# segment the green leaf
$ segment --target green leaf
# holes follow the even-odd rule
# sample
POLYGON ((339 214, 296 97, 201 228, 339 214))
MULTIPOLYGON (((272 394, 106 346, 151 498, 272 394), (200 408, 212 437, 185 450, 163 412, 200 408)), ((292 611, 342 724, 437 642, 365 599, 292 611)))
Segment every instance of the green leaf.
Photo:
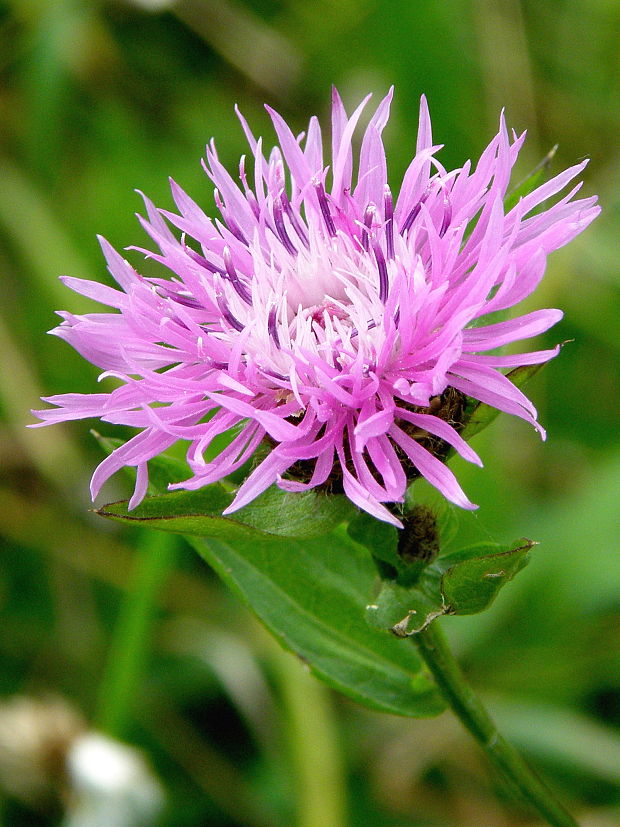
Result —
POLYGON ((421 504, 411 504, 400 515, 403 527, 399 530, 390 525, 375 519, 362 511, 348 524, 348 533, 355 541, 368 548, 378 566, 379 572, 383 580, 395 580, 400 586, 411 587, 418 581, 422 572, 435 558, 439 551, 439 537, 435 510, 421 504))
POLYGON ((535 543, 528 540, 522 540, 506 551, 485 556, 464 560, 451 567, 442 575, 440 588, 444 604, 447 608, 447 613, 464 615, 479 613, 490 606, 500 589, 516 575, 529 561, 529 551, 535 543))
MULTIPOLYGON (((284 647, 296 653, 318 677, 348 696, 373 709, 411 717, 425 717, 439 714, 446 705, 415 649, 383 631, 369 626, 365 619, 365 609, 376 583, 376 568, 367 550, 352 540, 342 526, 329 534, 314 538, 308 535, 328 522, 325 513, 317 518, 320 509, 329 509, 329 521, 340 520, 350 507, 347 500, 344 510, 340 498, 287 494, 275 489, 229 517, 220 515, 233 496, 220 485, 211 485, 194 492, 181 491, 146 498, 140 506, 128 513, 126 501, 105 506, 97 513, 125 524, 137 524, 181 533, 231 589, 247 604, 284 647), (282 536, 294 530, 298 537, 282 536)), ((162 479, 178 466, 159 456, 150 463, 162 479)))
POLYGON ((394 576, 402 571, 402 562, 398 554, 398 530, 394 526, 378 520, 365 512, 358 511, 347 527, 348 535, 359 544, 366 547, 376 560, 388 565, 379 567, 386 576, 394 576))
POLYGON ((245 524, 270 533, 288 537, 312 537, 327 533, 346 520, 354 516, 356 509, 346 495, 336 494, 328 494, 314 490, 296 493, 285 492, 273 485, 244 508, 231 515, 245 524))
MULTIPOLYGON (((471 413, 467 418, 465 426, 460 432, 462 438, 468 441, 475 435, 492 423, 499 415, 500 411, 496 408, 490 405, 483 403, 478 403, 474 407, 471 413)), ((507 374, 507 378, 518 388, 522 388, 530 378, 539 372, 546 363, 540 364, 518 366, 507 374)), ((454 453, 453 449, 450 453, 454 453)))
POLYGON ((226 517, 188 513, 190 504, 213 511, 229 500, 229 496, 215 485, 196 492, 183 492, 148 498, 132 512, 127 513, 125 502, 99 508, 98 513, 124 523, 132 523, 184 533, 192 546, 255 613, 284 647, 296 653, 319 677, 348 696, 374 709, 414 717, 438 714, 445 706, 414 649, 369 626, 364 620, 364 612, 375 581, 376 571, 369 554, 350 540, 342 528, 338 533, 313 539, 279 537, 226 517))
POLYGON ((344 497, 333 497, 312 492, 289 494, 276 489, 268 491, 244 508, 227 517, 221 514, 230 504, 234 496, 222 486, 216 483, 195 491, 178 491, 145 498, 139 506, 129 512, 127 500, 101 506, 96 512, 101 516, 125 522, 132 522, 179 534, 226 538, 247 537, 250 532, 269 536, 307 538, 329 533, 349 515, 351 507, 344 497))
MULTIPOLYGON (((222 512, 232 503, 233 495, 227 486, 218 482, 195 491, 180 491, 165 493, 169 482, 176 482, 188 478, 188 469, 184 462, 162 453, 149 462, 149 490, 157 492, 154 496, 148 497, 135 509, 129 513, 126 500, 104 506, 96 512, 102 516, 125 521, 136 521, 154 528, 182 534, 217 537, 234 537, 236 531, 250 526, 266 534, 288 537, 312 537, 328 533, 346 519, 355 514, 355 508, 344 495, 328 495, 314 491, 290 494, 273 486, 244 508, 227 517, 222 517, 222 512)), ((120 440, 107 439, 94 434, 102 446, 108 453, 123 444, 120 440)))
POLYGON ((408 588, 397 583, 388 581, 383 583, 381 590, 375 602, 367 607, 366 615, 367 621, 372 627, 389 630, 398 637, 407 637, 422 631, 435 619, 447 613, 446 608, 440 597, 436 599, 426 594, 417 588, 408 588))
POLYGON ((424 569, 416 586, 411 588, 399 582, 385 581, 375 602, 367 608, 366 619, 372 627, 388 629, 397 636, 406 637, 420 632, 436 619, 445 615, 463 615, 479 613, 490 606, 500 589, 516 575, 529 561, 529 551, 535 543, 524 539, 506 547, 491 543, 477 544, 439 558, 424 569))
POLYGON ((507 552, 513 548, 528 543, 533 544, 531 540, 521 539, 509 545, 504 545, 494 542, 488 541, 475 543, 457 550, 441 556, 435 561, 434 566, 441 575, 458 563, 489 557, 507 552))
POLYGON ((233 543, 209 539, 190 539, 191 544, 228 584, 253 610, 284 647, 296 653, 314 673, 330 685, 357 701, 373 709, 411 717, 426 717, 440 713, 446 705, 414 648, 379 630, 370 627, 365 621, 364 611, 375 580, 375 568, 367 552, 354 544, 342 529, 338 534, 305 542, 277 540, 258 536, 241 543, 238 539, 233 543))

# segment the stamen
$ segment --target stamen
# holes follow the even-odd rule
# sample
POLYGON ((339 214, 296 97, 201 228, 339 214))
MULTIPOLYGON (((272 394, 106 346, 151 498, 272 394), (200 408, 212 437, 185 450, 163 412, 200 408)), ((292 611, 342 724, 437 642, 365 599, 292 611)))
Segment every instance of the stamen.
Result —
MULTIPOLYGON (((366 330, 367 332, 377 327, 377 321, 372 320, 367 323, 366 330)), ((354 336, 359 336, 359 330, 355 327, 351 327, 351 338, 356 337, 354 336)))
POLYGON ((273 208, 273 213, 274 221, 277 233, 285 248, 291 255, 296 255, 297 251, 288 234, 284 223, 282 203, 279 197, 274 201, 273 208))
POLYGON ((246 246, 249 246, 246 238, 242 231, 239 227, 237 223, 231 218, 229 212, 225 217, 225 221, 228 228, 233 235, 242 243, 246 246))
POLYGON ((247 156, 243 155, 240 160, 239 169, 239 176, 244 188, 244 192, 246 200, 250 206, 255 217, 258 220, 260 216, 260 209, 255 195, 248 185, 245 165, 247 156))
POLYGON ((268 321, 268 332, 275 344, 278 349, 281 348, 276 322, 277 307, 275 305, 269 310, 268 321))
POLYGON ((420 211, 421 207, 422 201, 420 201, 413 207, 406 219, 401 228, 401 234, 403 234, 409 230, 420 211))
POLYGON ((368 251, 374 217, 376 213, 376 209, 374 204, 369 204, 366 208, 364 215, 364 227, 362 239, 362 245, 365 251, 368 251))
POLYGON ((387 267, 384 255, 379 245, 375 242, 373 245, 373 250, 377 264, 379 275, 379 299, 382 303, 386 302, 388 295, 388 286, 389 288, 387 267))
POLYGON ((331 213, 330 212, 327 197, 323 185, 319 180, 314 185, 316 190, 320 208, 329 234, 330 236, 335 237, 336 235, 336 230, 331 213))
POLYGON ((241 156, 239 164, 239 176, 242 183, 246 191, 249 189, 247 179, 245 167, 246 160, 246 156, 245 154, 241 156))
POLYGON ((254 193, 251 189, 247 189, 245 192, 246 199, 249 204, 256 219, 259 220, 260 218, 260 208, 258 202, 254 193))
POLYGON ((269 370, 263 368, 259 368, 260 372, 264 375, 273 378, 286 382, 290 382, 290 377, 286 376, 275 371, 269 370))
POLYGON ((284 211, 287 215, 298 236, 306 248, 309 249, 309 242, 307 234, 301 223, 299 221, 294 211, 285 191, 283 190, 280 195, 280 199, 283 206, 284 211))
POLYGON ((214 199, 217 207, 222 216, 227 227, 234 236, 246 246, 249 246, 245 236, 226 208, 219 192, 216 188, 214 191, 214 199))
POLYGON ((216 293, 216 301, 219 309, 224 319, 236 330, 240 332, 244 330, 244 325, 234 316, 226 305, 224 295, 218 290, 216 293))
POLYGON ((401 235, 408 231, 411 227, 413 223, 420 211, 422 205, 425 201, 429 192, 427 190, 422 196, 416 205, 412 209, 400 229, 401 235))
POLYGON ((443 202, 444 206, 444 213, 442 223, 439 232, 439 237, 443 237, 449 226, 452 216, 452 207, 451 202, 448 195, 444 194, 443 202))
MULTIPOLYGON (((167 297, 186 307, 197 309, 202 307, 201 303, 188 293, 185 296, 183 292, 172 292, 171 290, 167 297)), ((183 324, 179 319, 179 323, 183 324)))
POLYGON ((274 182, 276 190, 283 190, 285 185, 285 178, 284 165, 282 159, 279 157, 274 166, 274 182))
POLYGON ((387 259, 394 259, 394 246, 393 223, 393 201, 390 188, 386 185, 384 189, 384 209, 385 225, 386 247, 387 259))
MULTIPOLYGON (((181 289, 175 284, 171 283, 168 285, 163 285, 151 284, 151 288, 157 296, 167 301, 173 301, 184 306, 196 309, 201 308, 202 304, 196 299, 192 295, 189 291, 181 289)), ((178 323, 185 327, 187 326, 179 319, 176 316, 172 317, 178 323)), ((175 311, 170 308, 172 313, 175 311)))
POLYGON ((190 247, 184 244, 184 251, 192 260, 212 273, 218 272, 218 268, 210 262, 203 256, 195 251, 190 247))
POLYGON ((252 300, 251 295, 245 285, 241 280, 234 266, 231 252, 229 247, 225 245, 223 252, 223 258, 228 278, 237 293, 243 301, 250 305, 252 304, 252 300))

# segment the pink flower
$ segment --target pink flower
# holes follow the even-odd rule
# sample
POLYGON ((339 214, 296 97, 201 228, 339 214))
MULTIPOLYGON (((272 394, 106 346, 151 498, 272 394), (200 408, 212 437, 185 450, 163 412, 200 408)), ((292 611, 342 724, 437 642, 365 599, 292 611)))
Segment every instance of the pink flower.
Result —
POLYGON ((595 197, 573 200, 580 183, 544 211, 539 208, 577 177, 587 162, 569 168, 504 211, 506 188, 525 135, 509 137, 504 122, 476 165, 447 172, 437 159, 426 102, 422 97, 416 151, 396 196, 389 188, 382 132, 388 120, 392 91, 381 101, 364 133, 354 183, 352 137, 368 96, 348 118, 338 93, 333 90, 331 162, 325 163, 320 125, 313 116, 305 136, 296 137, 279 114, 268 108, 280 143, 267 154, 238 112, 253 158, 253 170, 241 158, 238 184, 220 164, 213 141, 207 148, 205 170, 214 184, 220 218, 211 218, 172 180, 171 186, 178 213, 158 209, 145 197, 147 216, 141 223, 160 250, 146 253, 171 271, 171 278, 145 278, 101 239, 109 269, 121 290, 65 276, 66 286, 118 311, 77 316, 67 313, 53 333, 63 338, 118 385, 108 393, 56 395, 43 400, 58 407, 34 412, 46 423, 90 417, 137 428, 140 432, 101 463, 91 479, 93 497, 112 474, 125 465, 138 467, 132 508, 146 495, 148 461, 178 440, 187 440, 190 477, 172 488, 198 489, 242 467, 262 442, 270 449, 241 486, 228 512, 244 506, 273 483, 290 492, 329 484, 342 490, 355 504, 379 519, 401 525, 383 503, 402 502, 409 477, 421 474, 455 504, 474 509, 443 459, 448 445, 469 461, 482 463, 458 432, 459 422, 447 399, 470 397, 527 420, 544 436, 533 404, 501 371, 510 367, 547 361, 557 349, 506 356, 490 355, 496 348, 541 334, 562 318, 560 310, 540 310, 505 321, 479 321, 491 313, 513 307, 533 291, 544 273, 547 255, 579 234, 599 213, 595 197), (215 437, 229 431, 231 440, 214 459, 205 460, 205 452, 215 437))

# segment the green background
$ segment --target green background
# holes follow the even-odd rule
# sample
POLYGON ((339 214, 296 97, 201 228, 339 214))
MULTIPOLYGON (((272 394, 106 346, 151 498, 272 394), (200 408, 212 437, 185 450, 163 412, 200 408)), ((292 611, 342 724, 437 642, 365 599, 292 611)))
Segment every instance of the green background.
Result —
MULTIPOLYGON (((123 596, 129 591, 139 533, 110 525, 89 512, 88 479, 101 454, 85 422, 34 431, 24 429, 41 394, 96 391, 96 370, 55 337, 46 337, 58 308, 87 313, 90 304, 60 285, 58 274, 107 279, 95 235, 100 232, 118 247, 146 243, 133 212, 143 209, 136 188, 170 209, 169 175, 211 211, 213 189, 199 166, 206 140, 215 137, 220 157, 233 171, 246 146, 232 109, 236 101, 256 132, 273 139, 262 103, 272 104, 300 131, 312 113, 327 121, 331 83, 338 85, 349 110, 370 90, 377 100, 394 83, 395 100, 385 139, 394 189, 414 150, 419 94, 427 93, 441 160, 449 168, 479 155, 496 130, 500 108, 505 107, 509 126, 529 132, 516 176, 524 175, 558 142, 554 173, 588 155, 584 193, 598 193, 604 213, 585 234, 551 257, 545 280, 525 309, 560 306, 567 315, 540 345, 570 342, 528 388, 550 437, 545 444, 524 424, 504 415, 475 440, 486 469, 453 464, 470 498, 481 506, 477 514, 454 514, 455 541, 511 541, 525 535, 539 541, 531 563, 485 616, 444 621, 466 670, 508 734, 584 822, 595 825, 618 824, 620 799, 620 511, 618 234, 620 166, 620 4, 611 0, 544 0, 537 2, 370 0, 180 0, 176 3, 13 0, 0 3, 0 593, 0 715, 14 697, 62 696, 92 725, 106 718, 105 687, 114 653, 110 646, 123 596)), ((189 548, 174 547, 172 572, 154 590, 156 605, 144 652, 127 665, 129 688, 117 734, 144 749, 167 791, 162 825, 443 825, 521 824, 524 817, 449 714, 423 722, 373 714, 322 688, 268 640, 264 632, 189 548)), ((53 796, 16 798, 9 779, 0 795, 0 812, 7 825, 57 824, 61 807, 53 796)), ((124 479, 110 482, 101 502, 126 494, 124 479)), ((0 783, 9 750, 0 729, 0 783)))

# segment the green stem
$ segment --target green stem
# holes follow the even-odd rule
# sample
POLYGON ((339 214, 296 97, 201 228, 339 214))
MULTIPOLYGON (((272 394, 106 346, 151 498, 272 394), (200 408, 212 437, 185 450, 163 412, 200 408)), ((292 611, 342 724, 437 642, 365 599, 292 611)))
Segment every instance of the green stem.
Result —
POLYGON ((577 827, 577 823, 554 795, 527 765, 515 748, 508 743, 498 731, 495 724, 468 683, 453 655, 441 630, 436 622, 412 638, 452 709, 465 727, 479 743, 492 763, 500 772, 546 820, 552 827, 577 827))
POLYGON ((297 827, 343 827, 346 823, 346 786, 342 757, 340 753, 338 727, 328 690, 304 669, 303 665, 289 654, 274 647, 274 660, 278 670, 287 723, 287 734, 293 772, 295 776, 297 815, 297 827))
POLYGON ((125 737, 140 680, 144 672, 151 641, 150 632, 156 609, 157 597, 173 565, 177 542, 175 536, 164 532, 144 531, 139 540, 133 578, 125 595, 109 649, 100 691, 96 722, 98 728, 109 735, 121 739, 125 737))

